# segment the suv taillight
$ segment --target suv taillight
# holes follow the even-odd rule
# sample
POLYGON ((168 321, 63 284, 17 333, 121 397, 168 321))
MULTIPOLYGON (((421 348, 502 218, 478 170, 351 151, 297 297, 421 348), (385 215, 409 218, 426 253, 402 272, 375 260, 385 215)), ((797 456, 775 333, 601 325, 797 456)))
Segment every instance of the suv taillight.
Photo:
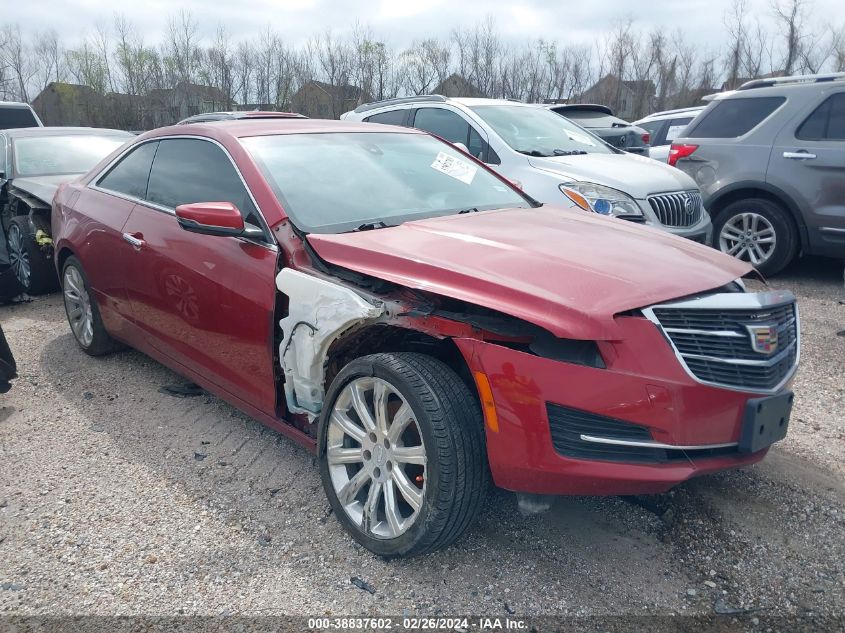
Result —
POLYGON ((699 146, 691 144, 672 144, 670 148, 668 159, 668 164, 671 166, 676 166, 677 161, 682 158, 686 158, 695 152, 699 146))

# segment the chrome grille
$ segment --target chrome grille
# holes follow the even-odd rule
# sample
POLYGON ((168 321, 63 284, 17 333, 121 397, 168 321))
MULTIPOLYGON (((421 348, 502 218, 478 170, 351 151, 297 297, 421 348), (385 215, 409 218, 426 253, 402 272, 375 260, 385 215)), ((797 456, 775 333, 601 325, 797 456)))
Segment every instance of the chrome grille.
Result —
POLYGON ((663 225, 671 227, 686 227, 693 226, 701 220, 703 210, 701 194, 696 190, 678 192, 649 196, 648 201, 657 218, 663 225))
POLYGON ((797 364, 799 353, 799 331, 797 310, 794 298, 790 292, 716 294, 692 300, 657 306, 644 310, 645 315, 659 325, 670 341, 686 370, 695 378, 701 382, 751 391, 776 391, 792 374, 797 364))

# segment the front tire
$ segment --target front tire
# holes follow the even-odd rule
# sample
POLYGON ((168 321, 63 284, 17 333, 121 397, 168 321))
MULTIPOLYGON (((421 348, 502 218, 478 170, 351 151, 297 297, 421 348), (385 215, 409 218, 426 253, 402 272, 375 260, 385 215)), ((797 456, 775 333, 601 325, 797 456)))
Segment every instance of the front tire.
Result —
POLYGON ((78 259, 71 255, 65 262, 62 269, 62 291, 66 313, 71 330, 80 348, 86 353, 92 356, 100 356, 114 351, 119 347, 105 329, 96 301, 92 293, 86 276, 78 259))
POLYGON ((450 545, 469 527, 481 507, 489 481, 482 416, 476 397, 452 369, 434 358, 414 353, 380 353, 356 359, 343 368, 332 383, 324 403, 318 431, 320 470, 324 488, 335 515, 350 535, 371 552, 386 557, 422 555, 450 545))
POLYGON ((7 239, 11 264, 17 278, 26 293, 32 295, 44 294, 55 290, 58 285, 56 273, 48 253, 42 250, 36 242, 31 229, 29 218, 22 216, 14 216, 9 222, 7 239))
POLYGON ((787 211, 779 205, 769 200, 760 198, 749 198, 736 201, 726 206, 714 219, 713 246, 725 253, 752 264, 764 275, 769 276, 776 274, 789 264, 797 253, 799 245, 797 229, 787 211))

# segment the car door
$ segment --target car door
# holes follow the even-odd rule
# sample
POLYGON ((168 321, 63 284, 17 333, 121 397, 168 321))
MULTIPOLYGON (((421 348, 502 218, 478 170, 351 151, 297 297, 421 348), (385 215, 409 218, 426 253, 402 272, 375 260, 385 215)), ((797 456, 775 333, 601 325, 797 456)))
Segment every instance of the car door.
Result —
POLYGON ((804 212, 811 252, 841 256, 845 255, 845 91, 826 93, 822 100, 810 104, 788 123, 776 137, 767 172, 767 181, 789 193, 804 212))
POLYGON ((123 230, 127 240, 134 243, 135 263, 126 282, 135 320, 148 335, 150 344, 165 355, 207 378, 225 391, 271 415, 276 410, 272 347, 274 330, 275 278, 278 251, 252 198, 228 153, 219 145, 207 139, 182 137, 161 139, 151 170, 145 201, 135 206, 123 230), (173 210, 182 203, 229 201, 238 207, 246 222, 264 229, 265 239, 251 240, 238 237, 212 236, 189 232, 179 226, 173 210))
POLYGON ((126 290, 126 281, 129 268, 132 264, 133 249, 122 238, 123 228, 137 201, 144 198, 151 166, 158 144, 154 141, 137 145, 121 156, 87 187, 80 190, 79 195, 68 207, 57 206, 55 212, 63 215, 68 232, 81 236, 73 242, 81 245, 78 254, 98 303, 105 326, 115 336, 133 344, 137 335, 126 290))

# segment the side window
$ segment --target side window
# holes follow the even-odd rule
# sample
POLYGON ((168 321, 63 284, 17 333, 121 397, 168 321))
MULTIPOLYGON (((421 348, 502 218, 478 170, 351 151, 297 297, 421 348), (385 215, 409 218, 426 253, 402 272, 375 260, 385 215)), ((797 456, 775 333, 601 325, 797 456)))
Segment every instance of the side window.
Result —
POLYGON ((761 97, 755 98, 747 97, 741 98, 727 99, 717 102, 715 106, 701 118, 686 135, 692 138, 734 138, 744 135, 755 127, 782 105, 785 101, 785 97, 761 97))
POLYGON ((258 213, 245 187, 228 157, 222 149, 211 142, 195 139, 167 139, 161 141, 150 174, 146 200, 168 208, 174 208, 182 204, 201 202, 232 202, 241 212, 245 221, 256 226, 262 226, 258 213))
POLYGON ((436 108, 422 108, 417 111, 413 127, 433 133, 452 143, 461 143, 467 146, 470 126, 464 119, 455 113, 448 110, 436 108))
POLYGON ((670 120, 669 125, 666 131, 666 142, 670 142, 679 137, 693 119, 689 116, 684 118, 679 118, 670 120))
POLYGON ((796 137, 803 140, 845 140, 845 93, 839 93, 829 97, 803 122, 796 133, 796 137))
POLYGON ((364 119, 365 122, 405 126, 405 123, 408 111, 407 109, 401 109, 397 110, 391 110, 386 112, 378 113, 364 119))
POLYGON ((97 181, 97 186, 101 188, 141 199, 145 199, 151 167, 159 142, 147 142, 132 150, 97 181))
POLYGON ((662 129, 666 122, 664 121, 650 121, 637 124, 637 126, 646 130, 650 136, 650 145, 655 146, 663 144, 663 140, 661 136, 662 129))

